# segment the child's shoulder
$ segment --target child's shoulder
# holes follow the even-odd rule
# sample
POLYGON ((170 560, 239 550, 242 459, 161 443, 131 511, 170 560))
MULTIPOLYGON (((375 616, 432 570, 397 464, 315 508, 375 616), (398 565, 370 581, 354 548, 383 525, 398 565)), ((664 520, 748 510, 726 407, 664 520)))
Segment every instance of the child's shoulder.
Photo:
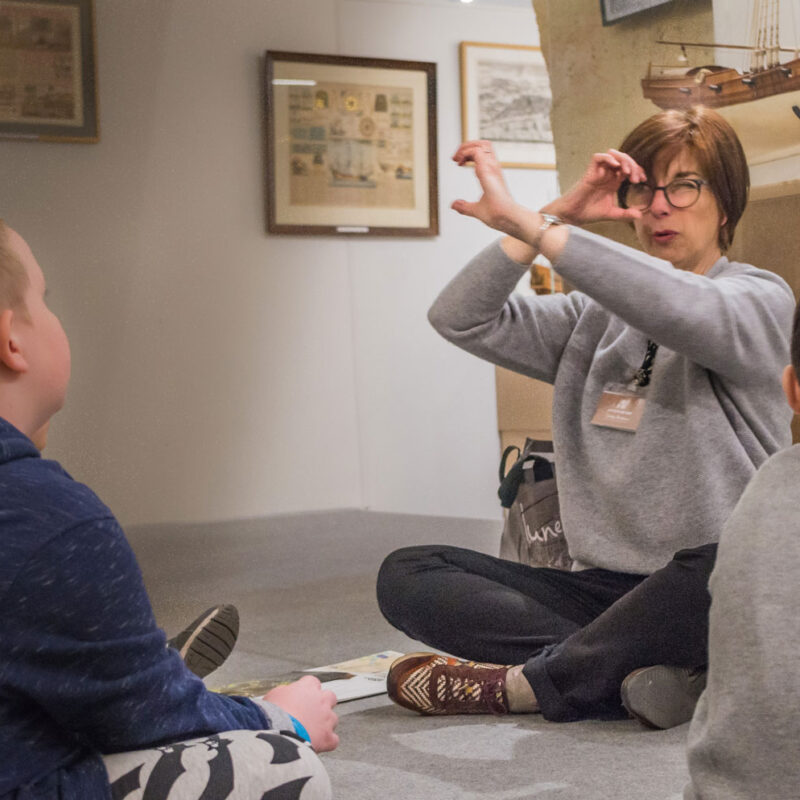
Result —
POLYGON ((112 515, 109 510, 89 487, 73 479, 56 461, 40 458, 26 458, 13 463, 0 463, 0 513, 12 511, 17 519, 30 515, 45 524, 49 522, 57 526, 75 524, 83 520, 112 515))
POLYGON ((789 510, 794 519, 796 512, 797 493, 800 486, 800 443, 779 451, 771 456, 758 470, 743 494, 739 504, 754 512, 760 509, 771 517, 789 510))
POLYGON ((72 479, 57 462, 41 458, 32 445, 27 450, 24 442, 15 442, 0 431, 0 555, 7 559, 11 553, 23 558, 59 535, 84 523, 113 518, 112 513, 88 487, 72 479))
POLYGON ((765 481, 786 478, 790 480, 800 475, 800 444, 794 444, 775 453, 762 465, 756 474, 754 481, 764 482, 765 481))
POLYGON ((788 568, 796 570, 800 557, 800 517, 797 498, 800 485, 800 444, 778 451, 763 464, 749 484, 727 522, 722 533, 717 561, 725 575, 736 575, 749 582, 756 580, 755 576, 770 573, 774 576, 788 568))

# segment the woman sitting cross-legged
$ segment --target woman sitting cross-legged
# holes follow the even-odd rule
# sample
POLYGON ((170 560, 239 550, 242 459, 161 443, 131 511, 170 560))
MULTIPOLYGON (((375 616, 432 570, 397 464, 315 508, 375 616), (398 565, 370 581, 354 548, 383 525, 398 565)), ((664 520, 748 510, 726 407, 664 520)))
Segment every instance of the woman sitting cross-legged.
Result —
POLYGON ((456 201, 452 208, 506 234, 474 258, 446 287, 429 311, 432 324, 443 336, 471 353, 554 386, 553 433, 563 524, 574 566, 571 572, 532 567, 459 548, 434 545, 400 549, 386 558, 378 578, 378 603, 389 622, 410 636, 458 657, 418 653, 399 659, 390 670, 389 693, 397 703, 423 713, 535 712, 557 721, 621 716, 624 707, 650 725, 666 728, 689 720, 703 685, 707 651, 709 599, 707 585, 721 528, 756 469, 773 453, 790 443, 789 412, 783 400, 779 376, 786 361, 794 301, 788 285, 776 274, 724 257, 746 203, 749 179, 743 150, 731 126, 714 111, 697 108, 658 113, 632 130, 619 149, 595 155, 578 185, 537 213, 514 202, 489 142, 465 142, 453 157, 458 164, 473 163, 483 194, 477 202, 456 201), (511 293, 537 253, 544 254, 576 292, 524 298, 511 293), (600 219, 632 222, 644 253, 577 227, 600 219))

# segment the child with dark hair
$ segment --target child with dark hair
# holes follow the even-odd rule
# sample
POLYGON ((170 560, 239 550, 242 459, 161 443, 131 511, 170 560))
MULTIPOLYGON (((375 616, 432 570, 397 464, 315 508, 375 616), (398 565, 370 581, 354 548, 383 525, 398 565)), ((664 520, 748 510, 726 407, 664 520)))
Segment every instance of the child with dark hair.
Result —
MULTIPOLYGON (((742 800, 797 797, 800 778, 797 743, 800 738, 800 602, 797 579, 800 568, 800 515, 796 506, 800 484, 800 444, 774 454, 759 470, 746 489, 723 530, 710 583, 711 596, 708 673, 706 691, 701 695, 689 732, 690 783, 685 792, 685 800, 742 800)), ((791 363, 783 372, 783 386, 790 407, 800 415, 800 304, 795 311, 791 343, 791 363)))

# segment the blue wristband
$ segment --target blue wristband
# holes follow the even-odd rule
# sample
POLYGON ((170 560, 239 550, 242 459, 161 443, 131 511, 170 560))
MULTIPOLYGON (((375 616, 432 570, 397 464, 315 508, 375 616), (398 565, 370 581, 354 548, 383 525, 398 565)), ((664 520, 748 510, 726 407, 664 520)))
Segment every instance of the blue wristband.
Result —
POLYGON ((299 736, 306 742, 310 743, 310 737, 307 731, 303 725, 293 716, 289 715, 291 721, 298 736, 299 736))

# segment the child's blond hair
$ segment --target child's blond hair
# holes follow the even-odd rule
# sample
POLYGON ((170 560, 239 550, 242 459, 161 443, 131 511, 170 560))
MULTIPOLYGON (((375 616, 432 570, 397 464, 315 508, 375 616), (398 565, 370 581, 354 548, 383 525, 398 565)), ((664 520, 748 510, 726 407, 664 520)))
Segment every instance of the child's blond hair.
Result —
POLYGON ((24 296, 29 284, 29 279, 25 267, 11 246, 10 229, 4 221, 0 218, 0 310, 8 308, 17 308, 24 305, 24 296))

